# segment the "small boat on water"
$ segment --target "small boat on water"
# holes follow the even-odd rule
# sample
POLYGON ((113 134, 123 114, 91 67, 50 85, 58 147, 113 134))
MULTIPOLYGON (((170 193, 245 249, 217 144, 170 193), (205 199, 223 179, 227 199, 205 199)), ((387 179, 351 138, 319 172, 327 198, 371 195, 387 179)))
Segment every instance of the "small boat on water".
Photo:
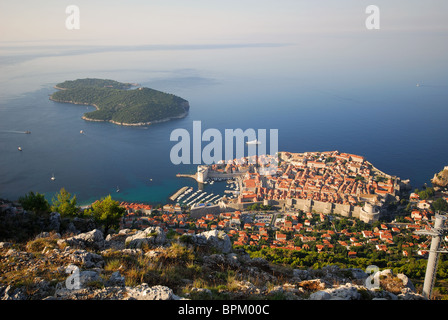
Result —
POLYGON ((51 179, 53 182, 55 179, 55 177, 53 173, 51 179))
POLYGON ((80 133, 83 134, 85 132, 82 130, 80 130, 80 133))
POLYGON ((256 139, 251 141, 246 142, 246 144, 251 145, 257 145, 261 143, 256 139))
POLYGON ((117 187, 116 191, 117 193, 120 192, 120 190, 118 186, 117 187))
POLYGON ((21 151, 22 151, 22 149, 19 145, 18 150, 21 151))
POLYGON ((25 134, 31 134, 31 131, 27 131, 29 130, 25 131, 25 134))

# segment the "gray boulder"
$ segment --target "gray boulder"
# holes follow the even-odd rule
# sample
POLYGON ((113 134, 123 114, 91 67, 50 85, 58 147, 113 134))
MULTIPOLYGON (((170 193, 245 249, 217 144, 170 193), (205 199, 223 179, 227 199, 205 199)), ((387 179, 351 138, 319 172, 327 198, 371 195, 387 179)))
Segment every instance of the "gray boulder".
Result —
POLYGON ((146 283, 133 287, 127 287, 127 295, 129 300, 179 300, 180 298, 176 295, 175 295, 171 289, 165 286, 158 285, 150 287, 146 283))
POLYGON ((230 239, 224 231, 220 230, 211 230, 192 236, 193 243, 197 245, 205 245, 210 246, 224 253, 229 253, 232 251, 232 247, 230 239))
POLYGON ((81 271, 79 275, 79 277, 81 288, 83 288, 87 286, 93 282, 101 282, 102 284, 102 278, 101 278, 99 273, 95 271, 89 270, 85 270, 87 271, 81 271))
POLYGON ((310 300, 359 300, 361 297, 360 293, 358 292, 359 286, 349 283, 344 284, 346 285, 342 285, 335 288, 331 288, 319 291, 314 293, 310 295, 310 300))
POLYGON ((397 273, 397 278, 398 278, 402 281, 403 285, 405 288, 409 288, 412 292, 416 292, 416 289, 412 282, 409 279, 405 274, 399 273, 398 275, 397 273))
POLYGON ((352 268, 347 270, 351 271, 352 277, 356 280, 363 280, 367 278, 368 276, 362 269, 356 268, 352 268))
POLYGON ((73 262, 77 262, 81 264, 81 266, 88 269, 91 268, 103 268, 105 264, 103 257, 101 255, 84 250, 79 249, 81 250, 76 250, 72 252, 71 251, 70 258, 71 258, 73 262))
POLYGON ((94 229, 94 230, 71 237, 66 239, 58 240, 58 245, 64 244, 68 244, 69 246, 78 248, 82 249, 89 248, 95 250, 100 250, 104 249, 104 243, 105 245, 104 237, 102 231, 98 229, 94 229))
POLYGON ((135 234, 131 236, 126 237, 125 243, 128 248, 140 248, 144 245, 154 244, 155 245, 163 245, 166 240, 166 235, 164 231, 159 227, 149 227, 144 230, 140 231, 135 234))
POLYGON ((65 270, 68 275, 64 283, 60 283, 56 286, 56 290, 55 295, 58 296, 66 296, 71 291, 75 290, 79 290, 87 287, 94 282, 98 282, 103 283, 103 281, 100 275, 97 271, 91 270, 80 271, 78 267, 74 265, 69 265, 65 270))

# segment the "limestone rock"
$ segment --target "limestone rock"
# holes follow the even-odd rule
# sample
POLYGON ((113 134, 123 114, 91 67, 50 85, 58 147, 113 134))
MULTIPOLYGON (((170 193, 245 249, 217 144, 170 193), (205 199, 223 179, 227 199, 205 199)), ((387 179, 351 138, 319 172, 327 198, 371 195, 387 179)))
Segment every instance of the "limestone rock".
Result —
POLYGON ((129 300, 179 300, 180 298, 175 295, 171 289, 165 286, 158 285, 150 287, 145 283, 132 288, 127 288, 127 294, 129 300))
POLYGON ((245 294, 260 294, 260 289, 258 288, 253 284, 249 281, 245 280, 240 280, 242 281, 236 281, 237 289, 239 291, 245 294))
POLYGON ((95 229, 89 232, 84 233, 65 239, 58 240, 58 245, 64 244, 68 244, 70 246, 83 249, 88 248, 95 250, 102 250, 105 244, 104 237, 102 231, 98 229, 95 229))
POLYGON ((102 282, 102 278, 101 278, 99 273, 95 271, 90 270, 80 271, 79 277, 81 288, 83 288, 92 283, 93 282, 102 282))
POLYGON ((219 231, 215 229, 215 230, 208 231, 192 236, 193 243, 197 245, 207 245, 213 247, 218 250, 224 253, 228 253, 232 251, 232 247, 230 239, 224 231, 220 230, 219 231))
POLYGON ((161 245, 165 243, 166 239, 166 235, 164 231, 159 227, 149 227, 144 230, 137 232, 135 235, 129 236, 125 239, 126 246, 129 248, 140 248, 144 245, 153 244, 157 245, 161 245))
POLYGON ((70 258, 71 258, 73 262, 77 262, 81 264, 83 268, 103 268, 105 263, 103 258, 101 255, 86 251, 87 250, 75 250, 70 254, 70 258))
POLYGON ((342 285, 335 288, 331 288, 315 292, 310 296, 310 300, 358 300, 361 298, 361 294, 357 291, 359 287, 350 283, 346 283, 345 285, 342 285))
POLYGON ((407 276, 401 273, 399 273, 398 275, 397 273, 397 278, 398 278, 402 281, 403 285, 405 288, 409 288, 412 292, 416 292, 416 288, 407 276))
POLYGON ((448 185, 448 166, 444 166, 446 167, 441 171, 438 173, 434 175, 433 179, 431 179, 432 184, 436 186, 443 187, 447 187, 448 185))
POLYGON ((367 278, 368 276, 362 269, 356 268, 352 268, 348 270, 351 271, 352 277, 356 280, 363 280, 367 278))

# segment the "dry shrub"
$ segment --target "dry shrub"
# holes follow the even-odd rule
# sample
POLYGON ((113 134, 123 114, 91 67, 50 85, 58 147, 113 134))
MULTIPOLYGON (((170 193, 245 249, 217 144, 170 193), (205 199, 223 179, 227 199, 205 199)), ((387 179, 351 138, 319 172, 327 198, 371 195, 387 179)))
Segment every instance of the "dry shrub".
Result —
POLYGON ((397 277, 393 277, 387 276, 387 277, 380 279, 380 287, 387 291, 388 291, 394 294, 400 294, 403 287, 403 283, 402 280, 397 277))

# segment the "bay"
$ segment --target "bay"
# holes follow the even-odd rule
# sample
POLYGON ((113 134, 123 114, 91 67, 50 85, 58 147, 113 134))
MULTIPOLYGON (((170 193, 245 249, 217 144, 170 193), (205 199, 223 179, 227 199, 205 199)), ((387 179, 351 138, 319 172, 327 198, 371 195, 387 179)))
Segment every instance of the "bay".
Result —
MULTIPOLYGON (((177 128, 184 128, 191 132, 193 121, 201 121, 203 129, 215 128, 224 134, 224 129, 279 129, 279 151, 299 152, 336 150, 362 155, 381 170, 411 181, 412 185, 419 188, 448 163, 448 129, 446 125, 448 96, 447 75, 436 64, 446 65, 446 58, 439 57, 430 63, 409 69, 409 61, 402 61, 398 52, 382 59, 370 52, 371 46, 359 48, 354 51, 336 50, 333 55, 317 55, 317 39, 312 48, 294 44, 274 45, 171 48, 105 49, 53 55, 53 48, 39 48, 39 56, 31 53, 12 59, 4 52, 0 60, 0 197, 14 200, 30 191, 44 193, 49 200, 62 186, 77 196, 79 204, 87 204, 109 194, 118 200, 156 204, 167 202, 168 197, 183 186, 199 187, 194 180, 176 177, 176 173, 190 173, 196 171, 196 165, 172 165, 169 152, 176 142, 170 141, 170 133, 177 128), (87 77, 106 78, 124 82, 136 82, 144 86, 175 94, 189 101, 191 107, 188 117, 145 127, 123 127, 108 123, 86 122, 80 117, 92 107, 56 103, 48 100, 57 82, 87 77), (370 60, 354 59, 364 52, 370 60), (422 81, 422 74, 426 80, 417 88, 416 83, 422 81), (21 134, 28 129, 32 134, 21 134)), ((205 185, 206 192, 223 192, 225 184, 205 185)))

